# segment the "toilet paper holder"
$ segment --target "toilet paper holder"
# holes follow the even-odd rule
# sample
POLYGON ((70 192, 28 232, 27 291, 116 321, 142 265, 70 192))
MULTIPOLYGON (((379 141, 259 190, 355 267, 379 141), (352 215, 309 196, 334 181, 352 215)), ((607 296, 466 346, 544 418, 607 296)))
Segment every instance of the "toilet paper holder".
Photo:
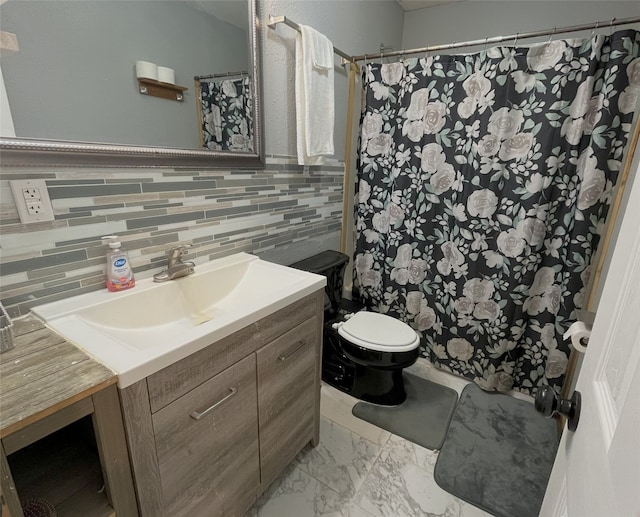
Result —
POLYGON ((577 352, 585 353, 587 348, 589 339, 591 332, 591 325, 582 321, 575 321, 562 336, 566 340, 570 339, 572 345, 577 352))

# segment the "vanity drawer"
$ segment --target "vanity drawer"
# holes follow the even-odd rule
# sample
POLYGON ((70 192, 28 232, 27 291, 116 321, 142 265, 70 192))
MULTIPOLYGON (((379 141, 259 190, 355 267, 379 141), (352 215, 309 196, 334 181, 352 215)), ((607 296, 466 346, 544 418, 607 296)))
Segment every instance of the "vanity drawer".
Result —
POLYGON ((316 314, 323 303, 323 292, 318 292, 308 296, 268 316, 165 368, 147 378, 150 406, 153 413, 159 410, 238 361, 259 349, 265 344, 283 334, 316 314))
POLYGON ((319 318, 316 316, 299 325, 257 352, 259 425, 260 431, 261 482, 264 489, 313 437, 315 412, 315 389, 320 350, 319 318))
POLYGON ((156 442, 158 463, 165 506, 165 516, 226 516, 241 515, 252 505, 259 482, 259 459, 256 382, 256 356, 252 354, 178 399, 153 415, 153 424, 156 442))

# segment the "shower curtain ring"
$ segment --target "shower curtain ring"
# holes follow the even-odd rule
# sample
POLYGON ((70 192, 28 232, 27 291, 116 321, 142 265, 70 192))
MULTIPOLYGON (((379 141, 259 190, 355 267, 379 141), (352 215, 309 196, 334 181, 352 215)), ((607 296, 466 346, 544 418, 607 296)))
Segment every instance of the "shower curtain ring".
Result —
POLYGON ((553 31, 550 36, 548 41, 547 44, 551 43, 551 41, 553 37, 556 33, 557 27, 554 27, 553 31))
POLYGON ((513 46, 515 47, 516 46, 518 41, 519 33, 516 33, 514 40, 513 46))
POLYGON ((599 26, 599 21, 596 21, 594 28, 592 30, 591 34, 591 38, 593 38, 599 26))
POLYGON ((611 19, 610 26, 610 36, 612 35, 613 31, 613 29, 614 23, 616 19, 615 17, 611 19))
POLYGON ((484 51, 488 50, 487 49, 487 46, 489 37, 487 37, 485 38, 484 47, 484 51))

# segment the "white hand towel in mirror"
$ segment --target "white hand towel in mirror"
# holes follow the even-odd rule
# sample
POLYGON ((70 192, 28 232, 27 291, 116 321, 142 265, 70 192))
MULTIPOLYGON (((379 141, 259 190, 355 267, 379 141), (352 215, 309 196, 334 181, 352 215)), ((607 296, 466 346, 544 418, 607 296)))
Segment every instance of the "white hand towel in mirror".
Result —
POLYGON ((334 66, 333 45, 329 39, 311 27, 300 25, 301 30, 296 39, 296 81, 295 85, 296 99, 297 145, 298 163, 302 165, 310 165, 322 163, 324 156, 331 156, 335 153, 333 140, 335 111, 334 90, 334 66))

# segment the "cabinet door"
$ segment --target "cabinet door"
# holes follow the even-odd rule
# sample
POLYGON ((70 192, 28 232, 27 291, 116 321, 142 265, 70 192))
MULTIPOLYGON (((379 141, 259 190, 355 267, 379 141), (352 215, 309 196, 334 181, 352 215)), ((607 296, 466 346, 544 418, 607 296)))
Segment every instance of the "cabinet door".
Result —
POLYGON ((166 516, 210 517, 243 515, 253 502, 259 482, 259 461, 257 417, 256 374, 256 355, 252 354, 178 399, 153 415, 153 421, 166 516))
POLYGON ((257 352, 258 370, 258 394, 262 488, 266 488, 314 435, 315 411, 315 388, 317 384, 317 357, 320 352, 318 329, 318 318, 315 317, 299 325, 257 352))

